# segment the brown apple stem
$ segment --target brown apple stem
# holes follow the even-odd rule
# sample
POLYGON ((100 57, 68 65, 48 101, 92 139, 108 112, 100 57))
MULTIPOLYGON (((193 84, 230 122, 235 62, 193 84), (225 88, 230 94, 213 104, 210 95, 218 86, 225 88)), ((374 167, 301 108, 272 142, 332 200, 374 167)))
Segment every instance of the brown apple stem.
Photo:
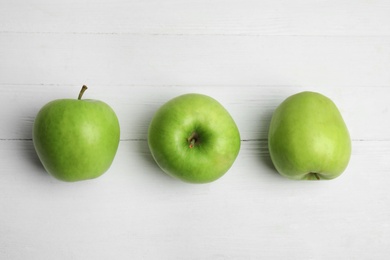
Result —
POLYGON ((189 148, 193 148, 195 145, 195 139, 192 139, 190 143, 189 148))
POLYGON ((78 98, 78 100, 82 100, 81 99, 84 93, 88 88, 86 85, 83 85, 80 91, 78 98))
POLYGON ((195 132, 193 133, 192 133, 190 137, 188 139, 189 144, 189 148, 193 148, 195 145, 197 141, 198 136, 196 132, 195 132))
POLYGON ((317 180, 320 180, 320 178, 317 173, 313 173, 317 180))

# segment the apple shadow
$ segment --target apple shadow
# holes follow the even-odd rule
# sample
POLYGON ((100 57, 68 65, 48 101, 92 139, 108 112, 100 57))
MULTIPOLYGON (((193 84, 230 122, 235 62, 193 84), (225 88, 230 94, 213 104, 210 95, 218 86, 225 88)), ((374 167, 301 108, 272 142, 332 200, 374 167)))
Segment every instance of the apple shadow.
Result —
POLYGON ((159 169, 159 167, 155 161, 150 151, 148 144, 147 137, 137 140, 138 150, 139 153, 142 157, 143 161, 144 161, 148 164, 153 166, 157 169, 159 169))
POLYGON ((26 129, 25 133, 26 132, 31 133, 29 137, 30 138, 25 138, 19 139, 21 147, 21 153, 23 154, 23 158, 27 160, 30 164, 33 167, 39 172, 43 173, 41 174, 46 174, 46 171, 43 166, 35 150, 32 138, 32 131, 33 126, 34 118, 28 118, 27 120, 23 120, 21 124, 21 129, 26 129))
POLYGON ((30 163, 34 168, 42 172, 42 173, 46 173, 46 172, 35 150, 32 139, 31 141, 30 139, 27 140, 22 140, 22 150, 24 154, 24 156, 30 163))
POLYGON ((268 142, 266 141, 259 143, 259 149, 261 150, 261 154, 260 159, 261 161, 267 168, 272 170, 276 172, 276 169, 271 159, 268 148, 268 142))
POLYGON ((269 110, 271 111, 267 111, 261 116, 260 121, 263 128, 263 129, 267 129, 259 136, 259 140, 258 148, 260 153, 260 157, 259 157, 262 164, 264 165, 273 172, 273 173, 278 174, 278 173, 271 159, 268 146, 268 132, 270 124, 271 119, 273 114, 273 111, 269 110))
POLYGON ((149 148, 147 136, 148 136, 148 127, 151 121, 153 116, 154 116, 155 110, 151 109, 153 110, 146 112, 148 113, 139 118, 143 119, 138 123, 143 126, 144 130, 142 136, 138 139, 133 139, 129 141, 136 143, 137 154, 141 157, 140 159, 145 163, 150 166, 152 170, 148 171, 148 173, 157 174, 161 178, 173 179, 163 172, 154 159, 149 148))
POLYGON ((152 174, 161 179, 161 178, 167 180, 172 180, 172 178, 162 171, 162 170, 158 165, 154 159, 150 151, 148 144, 147 138, 146 137, 136 141, 138 148, 137 146, 138 153, 141 157, 142 161, 152 168, 148 171, 146 171, 150 174, 152 174))

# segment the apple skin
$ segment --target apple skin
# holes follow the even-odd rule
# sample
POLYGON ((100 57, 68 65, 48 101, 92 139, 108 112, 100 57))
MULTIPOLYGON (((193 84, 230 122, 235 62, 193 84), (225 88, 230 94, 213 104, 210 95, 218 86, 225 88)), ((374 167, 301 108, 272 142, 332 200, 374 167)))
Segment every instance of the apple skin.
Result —
POLYGON ((239 152, 241 142, 238 127, 229 113, 219 102, 212 98, 202 94, 191 93, 179 96, 170 100, 160 107, 151 121, 148 132, 148 144, 153 157, 161 169, 169 175, 189 183, 208 183, 214 181, 224 175, 230 168, 233 164, 239 152))
POLYGON ((277 107, 272 117, 269 130, 269 150, 271 158, 276 169, 281 175, 291 179, 302 180, 308 180, 333 179, 341 175, 348 165, 351 153, 351 141, 347 127, 337 107, 330 99, 323 95, 318 93, 306 91, 290 96, 277 107))
POLYGON ((72 182, 96 178, 100 176, 109 169, 113 161, 119 144, 120 134, 120 126, 116 115, 110 106, 99 100, 60 99, 49 102, 41 108, 36 117, 33 127, 33 143, 39 158, 47 172, 58 179, 63 181, 72 182))

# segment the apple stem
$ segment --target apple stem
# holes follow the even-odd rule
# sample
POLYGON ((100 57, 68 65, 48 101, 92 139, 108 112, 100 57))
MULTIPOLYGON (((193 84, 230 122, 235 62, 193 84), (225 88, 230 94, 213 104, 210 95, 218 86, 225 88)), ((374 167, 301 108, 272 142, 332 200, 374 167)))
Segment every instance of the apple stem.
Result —
POLYGON ((317 173, 313 173, 317 180, 320 180, 320 178, 317 173))
POLYGON ((198 140, 198 134, 195 132, 194 131, 188 139, 187 139, 189 143, 189 148, 193 149, 191 148, 195 147, 195 145, 198 140))
POLYGON ((78 100, 82 100, 81 99, 85 91, 88 89, 86 85, 83 85, 80 91, 78 98, 78 100))
POLYGON ((194 138, 192 139, 191 139, 190 143, 189 148, 193 148, 195 145, 196 139, 194 138))

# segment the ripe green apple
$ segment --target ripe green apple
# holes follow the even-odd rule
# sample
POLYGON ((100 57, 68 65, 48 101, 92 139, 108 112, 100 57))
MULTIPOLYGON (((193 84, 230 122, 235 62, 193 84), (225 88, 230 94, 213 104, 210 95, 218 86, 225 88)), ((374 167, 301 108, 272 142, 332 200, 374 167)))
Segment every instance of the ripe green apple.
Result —
POLYGON ((301 180, 306 179, 310 180, 331 179, 338 177, 347 168, 351 153, 351 140, 345 123, 336 105, 328 98, 321 94, 313 92, 302 92, 297 94, 290 96, 277 107, 272 117, 269 129, 269 150, 271 158, 278 172, 283 176, 293 179, 301 180))
POLYGON ((109 169, 113 161, 119 144, 120 134, 120 126, 116 115, 110 106, 101 101, 95 100, 81 100, 83 93, 88 88, 84 85, 80 93, 78 99, 63 99, 55 100, 46 104, 38 113, 34 122, 33 129, 33 142, 37 153, 46 171, 58 179, 71 182, 96 178, 100 176, 109 169))
POLYGON ((233 164, 240 150, 240 136, 238 128, 232 117, 224 107, 216 100, 206 95, 192 93, 179 96, 170 100, 159 108, 151 121, 148 132, 148 144, 153 157, 161 169, 168 174, 183 181, 191 183, 206 183, 211 182, 219 178, 226 173, 233 164))

